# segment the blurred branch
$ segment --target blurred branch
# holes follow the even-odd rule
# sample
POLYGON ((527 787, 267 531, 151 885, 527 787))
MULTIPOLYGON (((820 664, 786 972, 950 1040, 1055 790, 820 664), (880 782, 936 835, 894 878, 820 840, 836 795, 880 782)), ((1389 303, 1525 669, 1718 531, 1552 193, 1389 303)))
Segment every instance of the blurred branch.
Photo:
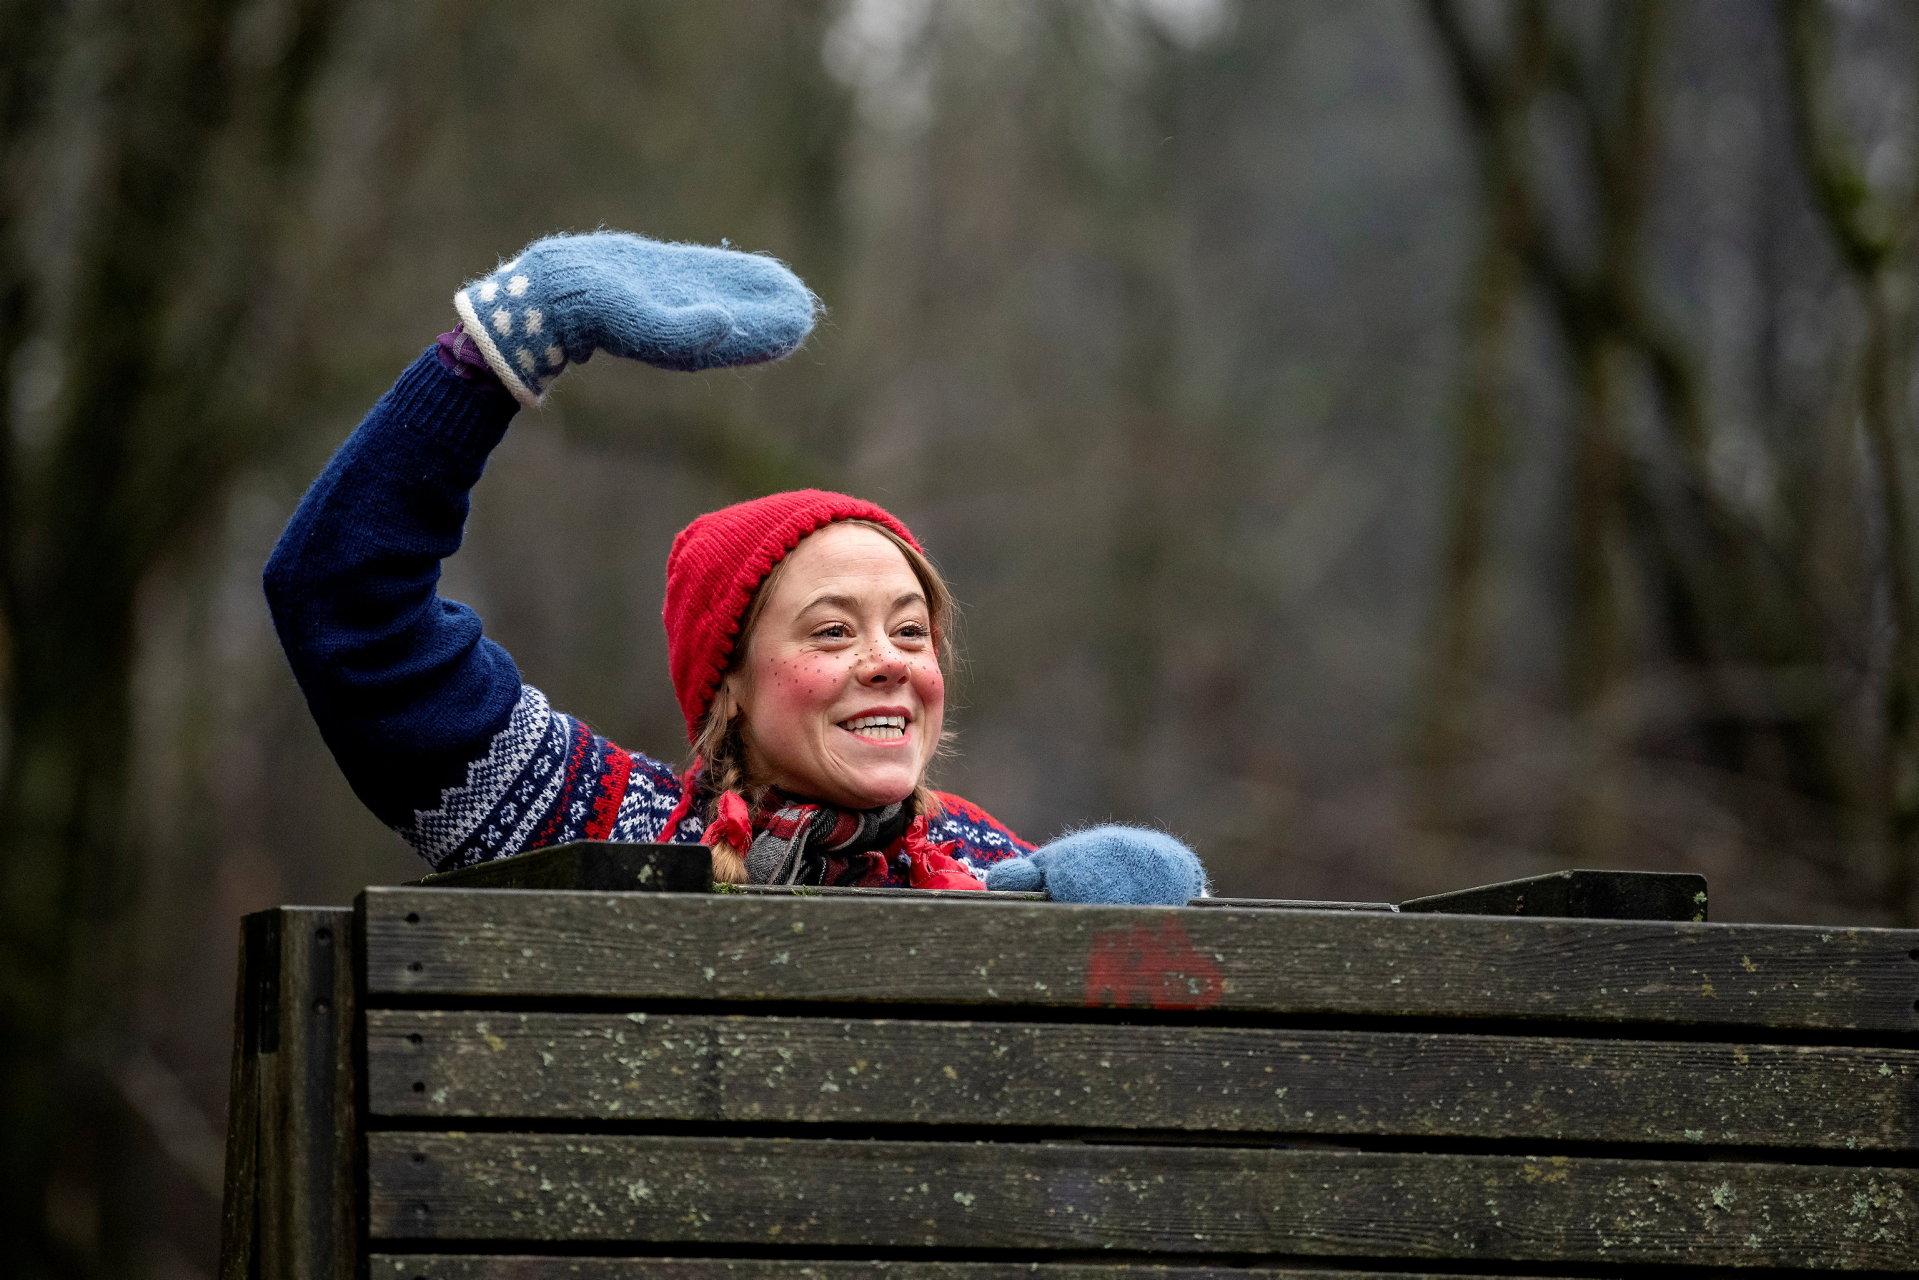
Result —
MULTIPOLYGON (((1609 113, 1597 83, 1562 33, 1551 27, 1543 5, 1534 0, 1519 5, 1518 52, 1505 69, 1474 47, 1455 0, 1428 0, 1428 7, 1473 129, 1484 167, 1508 175, 1507 212, 1501 223, 1545 292, 1563 327, 1574 341, 1601 331, 1614 333, 1642 354, 1696 466, 1703 469, 1707 431, 1703 397, 1695 362, 1676 333, 1657 319, 1636 280, 1636 257, 1656 149, 1652 81, 1664 6, 1642 0, 1621 7, 1631 15, 1620 74, 1624 87, 1622 103, 1609 113), (1525 113, 1537 98, 1542 69, 1569 94, 1578 107, 1596 168, 1595 191, 1603 210, 1604 253, 1598 267, 1582 268, 1547 232, 1526 162, 1525 113), (1501 85, 1535 80, 1522 96, 1501 85)), ((1702 477, 1696 486, 1703 496, 1712 490, 1702 477)))
MULTIPOLYGON (((1572 57, 1538 0, 1520 6, 1513 53, 1502 66, 1495 55, 1476 48, 1457 4, 1430 0, 1429 9, 1461 94, 1497 212, 1495 230, 1540 283, 1560 323, 1578 372, 1581 424, 1573 442, 1573 523, 1568 540, 1574 615, 1565 630, 1566 687, 1576 715, 1591 722, 1607 704, 1606 687, 1615 676, 1619 651, 1620 590, 1614 564, 1625 478, 1614 381, 1626 283, 1637 211, 1628 211, 1620 191, 1604 196, 1607 251, 1599 268, 1579 267, 1548 232, 1529 163, 1526 130, 1544 71, 1561 69, 1572 57)), ((1606 771, 1596 758, 1577 771, 1575 809, 1570 835, 1580 845, 1604 843, 1606 771)), ((1604 726, 1589 722, 1586 737, 1596 748, 1618 736, 1604 726)), ((1643 136, 1627 140, 1635 149, 1647 145, 1643 136)))
POLYGON ((1905 452, 1910 423, 1901 420, 1908 393, 1907 362, 1898 355, 1911 307, 1910 215, 1899 215, 1874 192, 1843 125, 1832 76, 1831 14, 1820 0, 1787 0, 1782 17, 1793 138, 1815 202, 1864 307, 1864 336, 1853 387, 1848 391, 1875 470, 1893 636, 1882 711, 1885 735, 1879 785, 1886 819, 1887 903, 1899 923, 1912 923, 1919 915, 1913 892, 1919 883, 1919 604, 1905 452))
MULTIPOLYGON (((1650 0, 1619 6, 1621 63, 1603 78, 1588 70, 1563 33, 1550 26, 1542 7, 1528 2, 1520 40, 1542 42, 1552 81, 1567 92, 1580 114, 1595 168, 1594 189, 1603 209, 1601 261, 1584 268, 1548 232, 1525 158, 1522 110, 1502 105, 1496 88, 1502 72, 1471 44, 1454 2, 1429 0, 1430 7, 1485 164, 1514 175, 1508 214, 1502 222, 1542 289, 1575 351, 1609 335, 1641 359, 1678 444, 1681 471, 1678 497, 1697 513, 1694 522, 1715 549, 1745 563, 1749 584, 1772 578, 1788 561, 1772 547, 1764 526, 1730 504, 1710 476, 1710 433, 1702 373, 1684 337, 1658 315, 1638 278, 1638 258, 1656 146, 1653 75, 1665 6, 1650 0), (1599 84, 1616 79, 1622 86, 1618 102, 1608 103, 1599 84)), ((1687 570, 1688 591, 1726 599, 1726 608, 1712 611, 1723 619, 1751 606, 1734 604, 1708 564, 1687 570)), ((1652 512, 1649 477, 1626 475, 1635 503, 1652 512)), ((1703 635, 1678 618, 1679 634, 1694 636, 1693 652, 1703 657, 1711 650, 1703 635)), ((1677 565, 1693 559, 1669 536, 1661 557, 1677 565)), ((1777 585, 1763 589, 1769 598, 1781 594, 1777 585)))
MULTIPOLYGON (((136 493, 171 496, 175 500, 143 503, 137 542, 159 548, 171 543, 185 523, 206 512, 205 493, 222 491, 229 476, 255 454, 260 437, 273 428, 271 417, 239 391, 243 383, 234 376, 235 353, 278 370, 287 367, 289 353, 271 339, 285 337, 289 326, 262 323, 262 306, 289 306, 280 269, 289 232, 302 213, 296 190, 306 170, 312 92, 346 7, 317 0, 298 0, 278 52, 242 90, 243 117, 264 122, 252 144, 251 216, 228 221, 221 260, 208 271, 216 287, 193 326, 197 340, 172 353, 145 416, 156 425, 134 432, 146 446, 129 481, 136 493), (192 431, 169 430, 165 424, 194 421, 192 431)), ((394 111, 386 117, 386 131, 414 133, 431 119, 394 111)))
MULTIPOLYGON (((16 1244, 23 1276, 123 1276, 132 1267, 131 1207, 111 1192, 125 1171, 105 1154, 122 1146, 123 1112, 59 1090, 59 1069, 81 1040, 116 1036, 125 1020, 124 990, 106 977, 126 971, 126 917, 143 868, 129 834, 137 593, 187 517, 212 510, 245 451, 234 391, 214 376, 235 347, 248 347, 240 319, 271 278, 272 247, 302 161, 306 104, 344 6, 291 0, 283 44, 255 63, 242 58, 248 0, 199 0, 158 8, 120 0, 86 34, 108 50, 96 126, 99 146, 67 279, 73 304, 60 319, 66 384, 49 417, 47 443, 30 458, 9 457, 8 529, 13 617, 33 620, 3 631, 13 687, 5 709, 8 751, 0 787, 0 1025, 0 1168, 12 1190, 0 1215, 0 1236, 16 1244), (103 1188, 99 1232, 69 1249, 52 1214, 63 1175, 103 1188), (63 1156, 63 1135, 89 1130, 101 1137, 81 1158, 63 1156), (239 216, 221 199, 227 179, 252 188, 239 216)), ((150 1123, 167 1095, 139 1060, 108 1072, 150 1123)), ((173 1115, 166 1130, 190 1167, 207 1168, 173 1115)), ((24 256, 16 220, 8 255, 24 256)))
POLYGON ((271 167, 284 171, 297 165, 311 136, 309 114, 313 87, 330 54, 339 28, 344 7, 332 0, 296 0, 290 29, 266 92, 264 108, 266 145, 265 158, 271 167))
MULTIPOLYGON (((16 560, 19 533, 16 514, 21 501, 14 378, 17 358, 36 321, 37 298, 20 226, 34 190, 31 151, 37 122, 50 100, 50 86, 61 43, 55 36, 54 21, 62 10, 45 0, 0 0, 0 30, 8 34, 0 46, 0 653, 4 653, 8 634, 21 615, 16 560)), ((4 698, 10 676, 9 666, 0 660, 0 698, 4 698)))
MULTIPOLYGON (((98 213, 81 242, 67 346, 89 358, 70 361, 71 379, 47 457, 33 484, 41 557, 32 574, 36 610, 69 593, 67 575, 78 569, 112 585, 133 574, 156 551, 135 526, 145 504, 202 499, 202 494, 159 496, 139 487, 140 409, 161 375, 169 305, 184 265, 187 230, 206 182, 214 141, 229 118, 236 72, 230 61, 233 25, 241 0, 202 0, 175 10, 168 23, 155 24, 128 10, 115 25, 123 35, 109 73, 101 179, 91 203, 98 213)), ((178 421, 162 428, 167 435, 191 434, 192 424, 178 421)))
POLYGON ((1850 269, 1858 278, 1870 277, 1890 262, 1909 232, 1910 217, 1897 215, 1890 204, 1878 198, 1853 155, 1832 86, 1831 16, 1823 0, 1785 0, 1783 28, 1793 137, 1816 204, 1823 215, 1850 269))
POLYGON ((216 1205, 223 1195, 224 1142, 220 1133, 197 1106, 177 1076, 144 1044, 135 1044, 113 1062, 99 1064, 119 1095, 145 1126, 169 1160, 189 1178, 190 1182, 216 1205))
MULTIPOLYGON (((1505 61, 1475 42, 1457 0, 1429 0, 1428 7, 1500 214, 1496 223, 1541 290, 1576 366, 1582 421, 1573 449, 1575 526, 1569 545, 1575 614, 1567 636, 1568 691, 1582 714, 1616 704, 1603 694, 1617 674, 1619 607, 1625 597, 1618 566, 1625 546, 1634 546, 1647 570, 1650 600, 1678 656, 1722 710, 1704 722, 1715 753, 1730 757, 1766 751, 1761 740, 1787 731, 1725 686, 1719 668, 1726 661, 1801 664, 1817 660, 1820 633, 1794 562, 1779 553, 1765 527, 1718 488, 1711 471, 1711 432, 1703 373, 1687 338, 1661 317, 1641 278, 1640 261, 1659 154, 1657 72, 1668 19, 1661 0, 1637 0, 1607 8, 1611 29, 1598 55, 1583 53, 1542 3, 1521 4, 1505 61), (1570 102, 1585 142, 1587 183, 1598 209, 1598 251, 1588 263, 1555 236, 1539 188, 1547 179, 1528 137, 1529 114, 1544 95, 1536 78, 1542 65, 1550 86, 1570 102), (1643 372, 1672 445, 1670 456, 1631 449, 1625 427, 1629 371, 1643 372)), ((1797 780, 1816 795, 1832 790, 1823 745, 1809 740, 1789 752, 1797 780)), ((1593 741, 1619 739, 1601 728, 1593 741)))
MULTIPOLYGON (((1485 668, 1485 620, 1492 533, 1512 430, 1503 402, 1509 389, 1512 325, 1523 284, 1520 246, 1528 234, 1529 192, 1515 165, 1516 146, 1506 143, 1481 146, 1480 183, 1488 221, 1472 275, 1466 318, 1467 366, 1452 419, 1453 454, 1430 683, 1419 741, 1428 825, 1452 837, 1463 827, 1455 769, 1468 753, 1475 690, 1485 668)), ((1516 126, 1544 82, 1546 47, 1542 6, 1534 3, 1521 8, 1508 71, 1495 77, 1474 53, 1454 7, 1434 0, 1431 16, 1449 50, 1460 93, 1484 131, 1505 134, 1516 126)))

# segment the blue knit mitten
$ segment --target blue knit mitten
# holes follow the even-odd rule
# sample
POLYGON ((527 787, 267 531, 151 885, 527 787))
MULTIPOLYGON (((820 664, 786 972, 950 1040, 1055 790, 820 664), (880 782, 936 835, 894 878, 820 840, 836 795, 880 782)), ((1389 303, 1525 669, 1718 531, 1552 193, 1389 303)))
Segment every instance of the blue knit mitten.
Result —
POLYGON ((495 373, 523 404, 537 406, 547 384, 569 363, 582 363, 598 349, 672 370, 692 371, 778 359, 795 350, 813 326, 816 299, 794 273, 774 258, 722 248, 657 242, 623 232, 545 237, 455 294, 456 310, 495 373))
POLYGON ((1149 829, 1110 825, 1067 834, 1024 856, 1004 860, 988 868, 984 885, 990 890, 1028 891, 1044 888, 1055 901, 1085 903, 1183 905, 1207 892, 1205 872, 1193 851, 1171 835, 1149 829))

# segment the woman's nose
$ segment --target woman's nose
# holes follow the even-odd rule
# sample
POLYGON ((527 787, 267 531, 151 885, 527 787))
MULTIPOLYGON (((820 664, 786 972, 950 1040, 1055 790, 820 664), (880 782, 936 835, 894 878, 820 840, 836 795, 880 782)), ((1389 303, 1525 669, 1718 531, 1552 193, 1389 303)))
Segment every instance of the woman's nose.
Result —
POLYGON ((859 677, 862 684, 878 687, 883 687, 904 681, 907 673, 907 666, 904 656, 890 645, 879 645, 868 649, 862 659, 859 677))

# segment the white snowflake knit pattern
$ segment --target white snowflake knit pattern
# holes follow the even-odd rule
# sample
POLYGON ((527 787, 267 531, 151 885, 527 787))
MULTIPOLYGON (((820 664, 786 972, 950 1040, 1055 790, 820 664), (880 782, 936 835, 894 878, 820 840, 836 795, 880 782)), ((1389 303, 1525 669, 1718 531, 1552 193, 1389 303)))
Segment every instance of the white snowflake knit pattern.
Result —
POLYGON ((523 261, 517 257, 455 294, 455 305, 466 331, 480 348, 490 367, 518 400, 530 407, 539 406, 547 383, 566 367, 566 355, 549 329, 548 318, 540 307, 526 304, 531 279, 519 269, 523 261))

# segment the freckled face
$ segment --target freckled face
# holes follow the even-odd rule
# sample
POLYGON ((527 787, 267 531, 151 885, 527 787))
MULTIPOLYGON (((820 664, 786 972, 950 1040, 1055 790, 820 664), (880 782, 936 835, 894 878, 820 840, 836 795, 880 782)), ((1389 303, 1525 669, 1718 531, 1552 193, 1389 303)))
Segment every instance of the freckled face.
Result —
POLYGON ((736 696, 744 712, 742 733, 751 772, 794 794, 849 808, 875 808, 907 797, 919 783, 938 745, 943 717, 944 690, 924 591, 901 550, 872 528, 836 522, 805 538, 787 559, 746 642, 745 658, 734 676, 736 696))

